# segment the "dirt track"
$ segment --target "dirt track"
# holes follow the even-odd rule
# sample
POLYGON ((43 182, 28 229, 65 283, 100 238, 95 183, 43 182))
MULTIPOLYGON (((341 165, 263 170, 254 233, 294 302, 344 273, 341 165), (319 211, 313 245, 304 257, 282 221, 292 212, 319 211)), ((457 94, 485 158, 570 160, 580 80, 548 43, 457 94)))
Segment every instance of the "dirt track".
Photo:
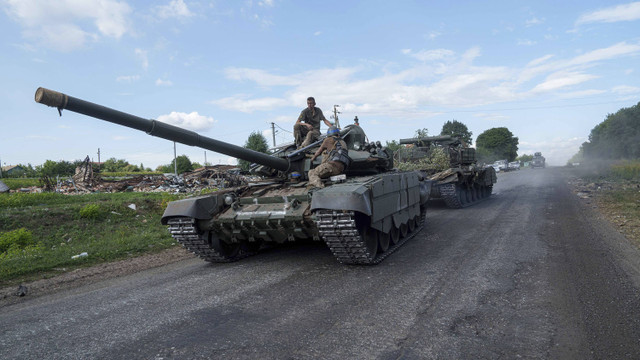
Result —
POLYGON ((451 210, 437 204, 430 208, 425 230, 377 267, 340 266, 323 244, 301 245, 275 249, 234 264, 213 265, 190 259, 30 299, 0 308, 0 346, 9 358, 318 358, 331 359, 356 358, 407 359, 458 358, 463 359, 494 358, 576 359, 637 358, 640 354, 640 253, 632 245, 568 188, 561 169, 549 169, 501 174, 492 199, 462 210, 451 210))

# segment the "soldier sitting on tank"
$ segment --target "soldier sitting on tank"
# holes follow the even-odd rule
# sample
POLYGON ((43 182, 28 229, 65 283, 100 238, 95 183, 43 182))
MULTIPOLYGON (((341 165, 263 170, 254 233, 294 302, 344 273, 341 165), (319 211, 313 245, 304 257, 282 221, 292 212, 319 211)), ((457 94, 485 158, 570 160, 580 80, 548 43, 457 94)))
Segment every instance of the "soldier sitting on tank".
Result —
POLYGON ((321 154, 325 151, 327 152, 323 159, 322 163, 308 172, 309 180, 308 187, 324 188, 324 185, 321 180, 322 179, 341 174, 349 165, 351 160, 348 156, 347 144, 339 137, 339 129, 332 125, 327 132, 327 136, 322 143, 320 147, 311 158, 311 163, 321 154))
POLYGON ((307 146, 320 137, 320 122, 321 120, 329 127, 333 126, 324 116, 320 108, 316 107, 315 99, 312 96, 307 99, 307 107, 301 113, 294 126, 294 137, 297 148, 301 148, 307 146))

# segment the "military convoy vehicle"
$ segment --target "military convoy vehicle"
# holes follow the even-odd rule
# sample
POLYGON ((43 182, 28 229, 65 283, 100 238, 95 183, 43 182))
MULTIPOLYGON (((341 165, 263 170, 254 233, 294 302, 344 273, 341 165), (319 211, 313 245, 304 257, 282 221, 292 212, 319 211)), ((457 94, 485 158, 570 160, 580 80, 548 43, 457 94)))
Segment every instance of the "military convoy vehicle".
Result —
POLYGON ((35 94, 36 102, 61 110, 68 110, 145 132, 150 135, 192 146, 196 146, 254 163, 250 171, 261 176, 263 180, 242 186, 169 203, 161 219, 175 239, 189 250, 208 262, 226 262, 235 261, 257 253, 264 244, 282 243, 307 239, 324 241, 340 263, 349 264, 377 264, 411 238, 422 228, 432 184, 420 171, 394 171, 392 155, 378 143, 369 142, 362 128, 357 124, 346 126, 339 134, 346 143, 351 163, 344 174, 326 180, 324 189, 307 189, 307 172, 321 162, 319 158, 312 164, 310 157, 319 147, 322 139, 302 149, 296 149, 294 144, 280 147, 274 154, 265 154, 203 136, 191 131, 154 120, 148 120, 40 87, 35 94))
POLYGON ((417 138, 401 139, 399 143, 411 146, 402 150, 407 152, 406 161, 418 163, 418 169, 425 174, 426 178, 434 181, 431 187, 430 199, 443 199, 449 208, 460 208, 469 206, 490 196, 494 185, 497 181, 496 171, 492 166, 482 167, 477 165, 475 149, 465 146, 458 137, 446 136, 438 136, 417 138), (433 161, 438 153, 444 158, 444 162, 433 161))
POLYGON ((546 164, 545 163, 545 158, 546 157, 542 156, 541 152, 535 152, 532 160, 529 166, 533 169, 537 167, 540 168, 545 168, 546 164))

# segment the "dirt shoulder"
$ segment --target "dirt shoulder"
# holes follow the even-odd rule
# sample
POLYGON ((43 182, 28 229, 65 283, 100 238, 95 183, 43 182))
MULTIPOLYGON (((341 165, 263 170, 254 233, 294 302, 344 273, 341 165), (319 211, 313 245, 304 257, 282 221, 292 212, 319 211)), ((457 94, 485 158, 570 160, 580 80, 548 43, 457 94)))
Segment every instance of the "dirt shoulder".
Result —
POLYGON ((0 307, 20 302, 29 299, 52 293, 69 289, 96 282, 118 277, 180 261, 186 259, 194 258, 195 256, 179 246, 157 253, 144 255, 114 262, 97 265, 92 267, 76 269, 50 278, 45 278, 22 284, 18 286, 9 286, 0 288, 0 307), (19 293, 25 294, 20 297, 19 293))
POLYGON ((597 181, 586 180, 582 178, 575 177, 571 177, 568 182, 576 196, 582 199, 587 206, 591 206, 599 214, 608 221, 635 246, 640 248, 640 183, 636 182, 625 182, 609 181, 605 180, 597 181))

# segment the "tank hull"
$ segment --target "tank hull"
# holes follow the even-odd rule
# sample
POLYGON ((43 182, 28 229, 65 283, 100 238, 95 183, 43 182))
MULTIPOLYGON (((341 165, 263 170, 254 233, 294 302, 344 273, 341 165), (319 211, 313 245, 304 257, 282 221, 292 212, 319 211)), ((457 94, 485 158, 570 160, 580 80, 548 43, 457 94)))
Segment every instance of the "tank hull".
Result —
POLYGON ((339 262, 347 264, 377 264, 398 248, 421 229, 426 212, 426 204, 430 196, 432 181, 425 179, 417 170, 351 178, 341 183, 331 184, 321 189, 307 190, 305 183, 293 184, 271 184, 240 188, 224 193, 169 203, 161 222, 168 225, 172 236, 188 249, 208 262, 226 262, 235 261, 257 253, 263 245, 305 240, 324 241, 339 262), (225 203, 225 198, 235 198, 232 204, 225 203))

